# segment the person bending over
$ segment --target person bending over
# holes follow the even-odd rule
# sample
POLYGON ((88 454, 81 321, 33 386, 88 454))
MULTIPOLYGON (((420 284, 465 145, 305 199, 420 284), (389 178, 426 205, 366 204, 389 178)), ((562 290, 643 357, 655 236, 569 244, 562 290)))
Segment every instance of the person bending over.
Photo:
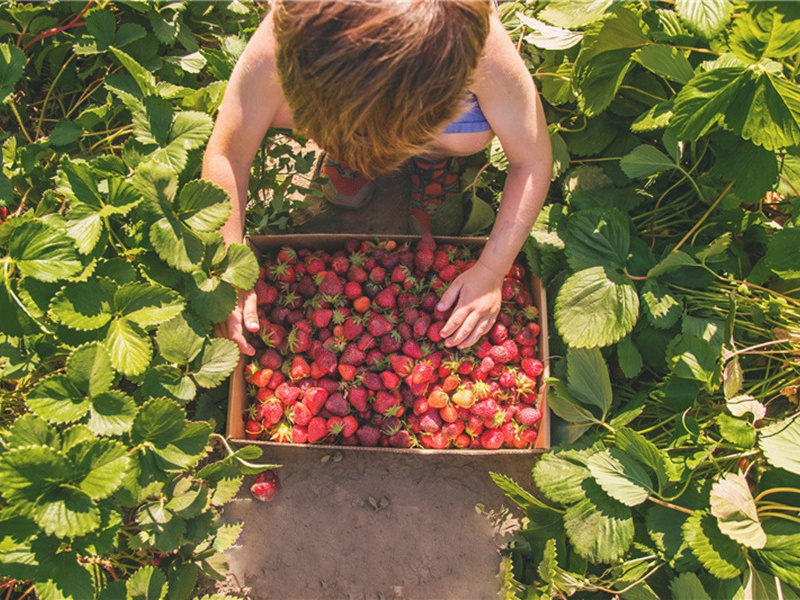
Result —
MULTIPOLYGON (((430 229, 431 216, 446 197, 458 190, 458 177, 451 158, 479 153, 496 135, 509 161, 508 173, 497 217, 486 246, 475 265, 455 279, 440 300, 440 310, 454 309, 442 332, 447 347, 467 348, 490 330, 500 310, 502 282, 531 229, 547 193, 552 166, 550 142, 541 103, 529 73, 489 0, 277 0, 247 45, 229 81, 203 161, 203 177, 223 187, 232 197, 232 213, 221 231, 227 243, 242 243, 249 174, 254 156, 271 127, 296 129, 316 142, 325 152, 320 171, 328 178, 322 190, 330 203, 355 209, 369 203, 374 187, 374 178, 412 160, 411 228, 419 234, 430 229)), ((254 292, 241 292, 237 306, 224 325, 227 336, 238 344, 243 354, 254 355, 245 333, 259 330, 254 292)))

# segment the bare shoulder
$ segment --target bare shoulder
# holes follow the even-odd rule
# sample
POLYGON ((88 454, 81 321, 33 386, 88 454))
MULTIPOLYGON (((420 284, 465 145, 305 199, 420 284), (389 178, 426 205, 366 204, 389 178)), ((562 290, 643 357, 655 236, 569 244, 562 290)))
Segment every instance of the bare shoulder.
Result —
POLYGON ((252 70, 258 70, 262 75, 266 71, 273 71, 277 77, 276 64, 276 43, 272 23, 271 13, 268 13, 250 39, 241 57, 237 64, 237 69, 248 72, 252 70))
POLYGON ((483 54, 479 63, 474 77, 476 93, 483 91, 500 90, 517 87, 524 81, 530 79, 529 74, 522 59, 497 14, 492 16, 490 32, 487 38, 483 54))

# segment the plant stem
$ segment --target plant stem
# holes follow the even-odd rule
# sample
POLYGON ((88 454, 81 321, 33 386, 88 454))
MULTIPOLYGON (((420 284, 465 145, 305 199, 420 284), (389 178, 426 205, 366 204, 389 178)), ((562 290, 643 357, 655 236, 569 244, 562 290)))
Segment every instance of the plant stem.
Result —
POLYGON ((760 518, 769 517, 779 518, 782 519, 797 523, 800 523, 800 518, 790 516, 782 513, 777 513, 766 512, 762 513, 758 513, 760 518))
POLYGON ((657 498, 653 496, 648 496, 648 500, 649 500, 661 506, 687 514, 691 515, 694 512, 691 510, 657 498))
POLYGON ((29 143, 33 144, 34 141, 29 134, 23 123, 20 115, 16 107, 16 103, 12 100, 12 101, 7 103, 8 106, 10 106, 12 112, 15 116, 18 122, 20 129, 25 137, 29 143))
POLYGON ((64 72, 66 68, 77 55, 73 54, 63 63, 62 66, 48 88, 40 113, 34 136, 38 139, 40 136, 44 117, 49 99, 59 79, 64 72))
POLYGON ((713 211, 727 194, 733 186, 733 180, 726 187, 720 195, 704 214, 701 218, 679 242, 673 249, 672 252, 678 251, 681 246, 691 237, 694 232, 705 220, 713 211))
POLYGON ((763 498, 768 495, 776 493, 791 493, 800 494, 800 489, 795 488, 781 487, 776 488, 772 488, 763 491, 756 496, 754 500, 757 503, 763 498))

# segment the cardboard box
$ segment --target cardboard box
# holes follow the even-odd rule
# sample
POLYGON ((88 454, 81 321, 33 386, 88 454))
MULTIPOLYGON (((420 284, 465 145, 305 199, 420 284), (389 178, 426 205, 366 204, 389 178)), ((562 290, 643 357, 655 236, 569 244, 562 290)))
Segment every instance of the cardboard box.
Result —
MULTIPOLYGON (((417 454, 479 455, 486 454, 514 454, 547 451, 550 447, 550 412, 547 403, 547 391, 546 380, 549 375, 547 320, 547 306, 545 292, 539 280, 531 277, 531 291, 534 303, 539 311, 539 323, 541 328, 536 356, 544 363, 544 371, 538 379, 539 384, 537 406, 543 415, 539 425, 539 433, 532 449, 503 448, 496 450, 464 449, 449 449, 441 450, 414 448, 373 447, 320 444, 295 444, 246 439, 244 412, 250 402, 247 396, 247 386, 244 376, 244 368, 249 357, 242 356, 230 381, 226 436, 230 442, 237 444, 250 444, 288 448, 322 448, 334 450, 375 451, 387 451, 417 454)), ((420 240, 419 236, 405 235, 380 236, 352 234, 293 234, 295 235, 250 236, 248 241, 258 255, 278 248, 284 245, 328 250, 342 248, 347 239, 369 240, 380 239, 393 239, 399 243, 420 240)), ((485 244, 487 238, 449 237, 436 237, 437 243, 466 244, 480 246, 485 244)))

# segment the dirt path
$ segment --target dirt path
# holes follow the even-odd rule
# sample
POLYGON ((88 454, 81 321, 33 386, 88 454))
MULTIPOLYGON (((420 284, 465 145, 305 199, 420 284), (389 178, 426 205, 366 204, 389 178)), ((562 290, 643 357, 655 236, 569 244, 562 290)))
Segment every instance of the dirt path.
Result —
MULTIPOLYGON (((480 600, 497 598, 501 539, 497 521, 485 513, 499 513, 505 505, 503 495, 488 475, 492 471, 506 474, 528 486, 534 455, 459 456, 386 454, 378 452, 345 450, 333 456, 328 450, 309 448, 280 448, 267 451, 265 459, 284 465, 279 471, 282 487, 279 497, 268 505, 252 500, 247 487, 225 511, 225 518, 246 522, 238 545, 229 552, 231 572, 254 600, 378 600, 480 600), (476 510, 478 504, 484 505, 484 511, 476 510)), ((388 233, 405 233, 408 209, 407 177, 393 176, 378 181, 378 193, 372 204, 358 211, 328 210, 302 227, 301 231, 388 233)))

